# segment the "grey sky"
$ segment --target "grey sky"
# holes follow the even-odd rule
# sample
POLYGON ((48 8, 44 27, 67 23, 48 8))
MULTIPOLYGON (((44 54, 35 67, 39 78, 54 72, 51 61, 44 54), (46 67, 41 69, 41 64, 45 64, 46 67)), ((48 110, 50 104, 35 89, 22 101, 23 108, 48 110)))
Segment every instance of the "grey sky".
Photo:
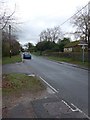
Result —
MULTIPOLYGON (((19 34, 19 39, 20 43, 25 44, 23 43, 31 42, 35 44, 36 43, 39 41, 39 35, 41 31, 47 28, 52 28, 52 27, 60 25, 62 23, 74 14, 77 10, 77 9, 82 7, 88 4, 89 0, 8 0, 8 5, 11 7, 12 11, 14 6, 16 3, 16 11, 15 16, 18 17, 19 21, 23 21, 24 23, 20 25, 20 27, 21 31, 17 34, 19 34)), ((61 26, 61 29, 66 30, 64 29, 69 29, 68 27, 69 21, 68 23, 61 26)))

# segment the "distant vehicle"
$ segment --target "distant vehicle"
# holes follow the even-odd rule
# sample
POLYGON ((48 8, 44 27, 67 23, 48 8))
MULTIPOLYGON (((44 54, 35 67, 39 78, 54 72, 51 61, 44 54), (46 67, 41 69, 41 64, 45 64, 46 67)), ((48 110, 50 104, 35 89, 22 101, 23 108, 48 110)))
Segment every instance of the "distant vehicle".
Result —
POLYGON ((23 53, 23 59, 31 59, 31 54, 27 52, 23 53))

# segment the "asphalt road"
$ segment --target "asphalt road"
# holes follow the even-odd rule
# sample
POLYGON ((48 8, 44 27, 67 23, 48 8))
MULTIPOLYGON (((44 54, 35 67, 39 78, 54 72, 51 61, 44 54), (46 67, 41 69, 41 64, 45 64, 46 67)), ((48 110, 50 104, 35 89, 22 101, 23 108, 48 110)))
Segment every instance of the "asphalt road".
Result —
POLYGON ((17 64, 13 66, 13 64, 9 65, 9 68, 7 64, 7 67, 3 66, 3 74, 5 71, 5 73, 10 71, 15 72, 15 68, 17 72, 25 73, 30 74, 30 73, 34 73, 40 76, 45 80, 53 87, 58 91, 58 96, 62 97, 64 100, 70 103, 72 103, 80 109, 87 114, 88 114, 88 72, 87 70, 75 67, 73 67, 70 65, 64 64, 60 64, 53 61, 48 60, 41 57, 32 56, 32 59, 30 60, 25 60, 25 62, 23 63, 17 64))
POLYGON ((33 56, 32 59, 33 60, 25 60, 25 63, 24 64, 29 67, 30 65, 30 67, 35 74, 39 75, 44 79, 51 85, 59 92, 58 94, 65 100, 70 103, 72 103, 83 111, 87 114, 88 114, 88 71, 83 69, 78 68, 70 66, 65 64, 61 64, 51 61, 48 60, 40 57, 33 56))

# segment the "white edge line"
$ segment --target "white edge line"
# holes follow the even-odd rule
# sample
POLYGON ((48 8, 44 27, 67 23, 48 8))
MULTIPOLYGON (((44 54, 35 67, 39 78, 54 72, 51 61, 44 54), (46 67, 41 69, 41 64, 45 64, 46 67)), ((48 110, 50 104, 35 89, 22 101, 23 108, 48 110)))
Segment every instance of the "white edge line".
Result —
POLYGON ((82 111, 78 108, 72 103, 71 104, 72 106, 76 108, 79 112, 83 113, 83 111, 82 111))
POLYGON ((59 92, 48 83, 41 77, 39 76, 43 81, 44 82, 55 92, 57 93, 59 92))
POLYGON ((63 99, 62 101, 63 103, 71 109, 71 111, 76 112, 78 111, 83 114, 89 119, 90 119, 90 117, 83 112, 83 111, 78 108, 73 104, 72 103, 70 104, 76 108, 76 110, 72 109, 63 99))
POLYGON ((78 108, 78 111, 82 113, 89 119, 90 119, 90 118, 87 114, 86 116, 86 113, 85 113, 74 105, 72 102, 71 105, 73 105, 77 110, 78 108))
POLYGON ((63 103, 71 109, 71 111, 75 112, 79 110, 77 109, 75 110, 70 107, 63 99, 62 101, 63 103))
MULTIPOLYGON (((90 118, 90 117, 83 112, 83 111, 78 108, 73 104, 72 103, 70 104, 76 108, 76 110, 72 109, 63 99, 62 101, 63 103, 71 109, 71 111, 75 112, 79 111, 79 112, 84 114, 89 120, 90 118)), ((54 88, 41 77, 39 76, 43 81, 44 82, 54 91, 57 93, 59 92, 54 88)))

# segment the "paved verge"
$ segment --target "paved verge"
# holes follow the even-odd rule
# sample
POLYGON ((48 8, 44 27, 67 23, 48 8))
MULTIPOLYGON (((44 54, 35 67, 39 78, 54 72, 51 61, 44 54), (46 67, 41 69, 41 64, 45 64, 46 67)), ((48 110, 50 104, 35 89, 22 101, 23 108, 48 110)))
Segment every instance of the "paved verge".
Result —
POLYGON ((7 116, 5 117, 12 118, 86 118, 86 116, 85 116, 81 113, 79 111, 75 112, 70 109, 62 100, 63 99, 57 98, 59 97, 55 94, 52 95, 52 96, 41 99, 39 99, 29 102, 20 103, 13 107, 12 109, 8 110, 7 116))

